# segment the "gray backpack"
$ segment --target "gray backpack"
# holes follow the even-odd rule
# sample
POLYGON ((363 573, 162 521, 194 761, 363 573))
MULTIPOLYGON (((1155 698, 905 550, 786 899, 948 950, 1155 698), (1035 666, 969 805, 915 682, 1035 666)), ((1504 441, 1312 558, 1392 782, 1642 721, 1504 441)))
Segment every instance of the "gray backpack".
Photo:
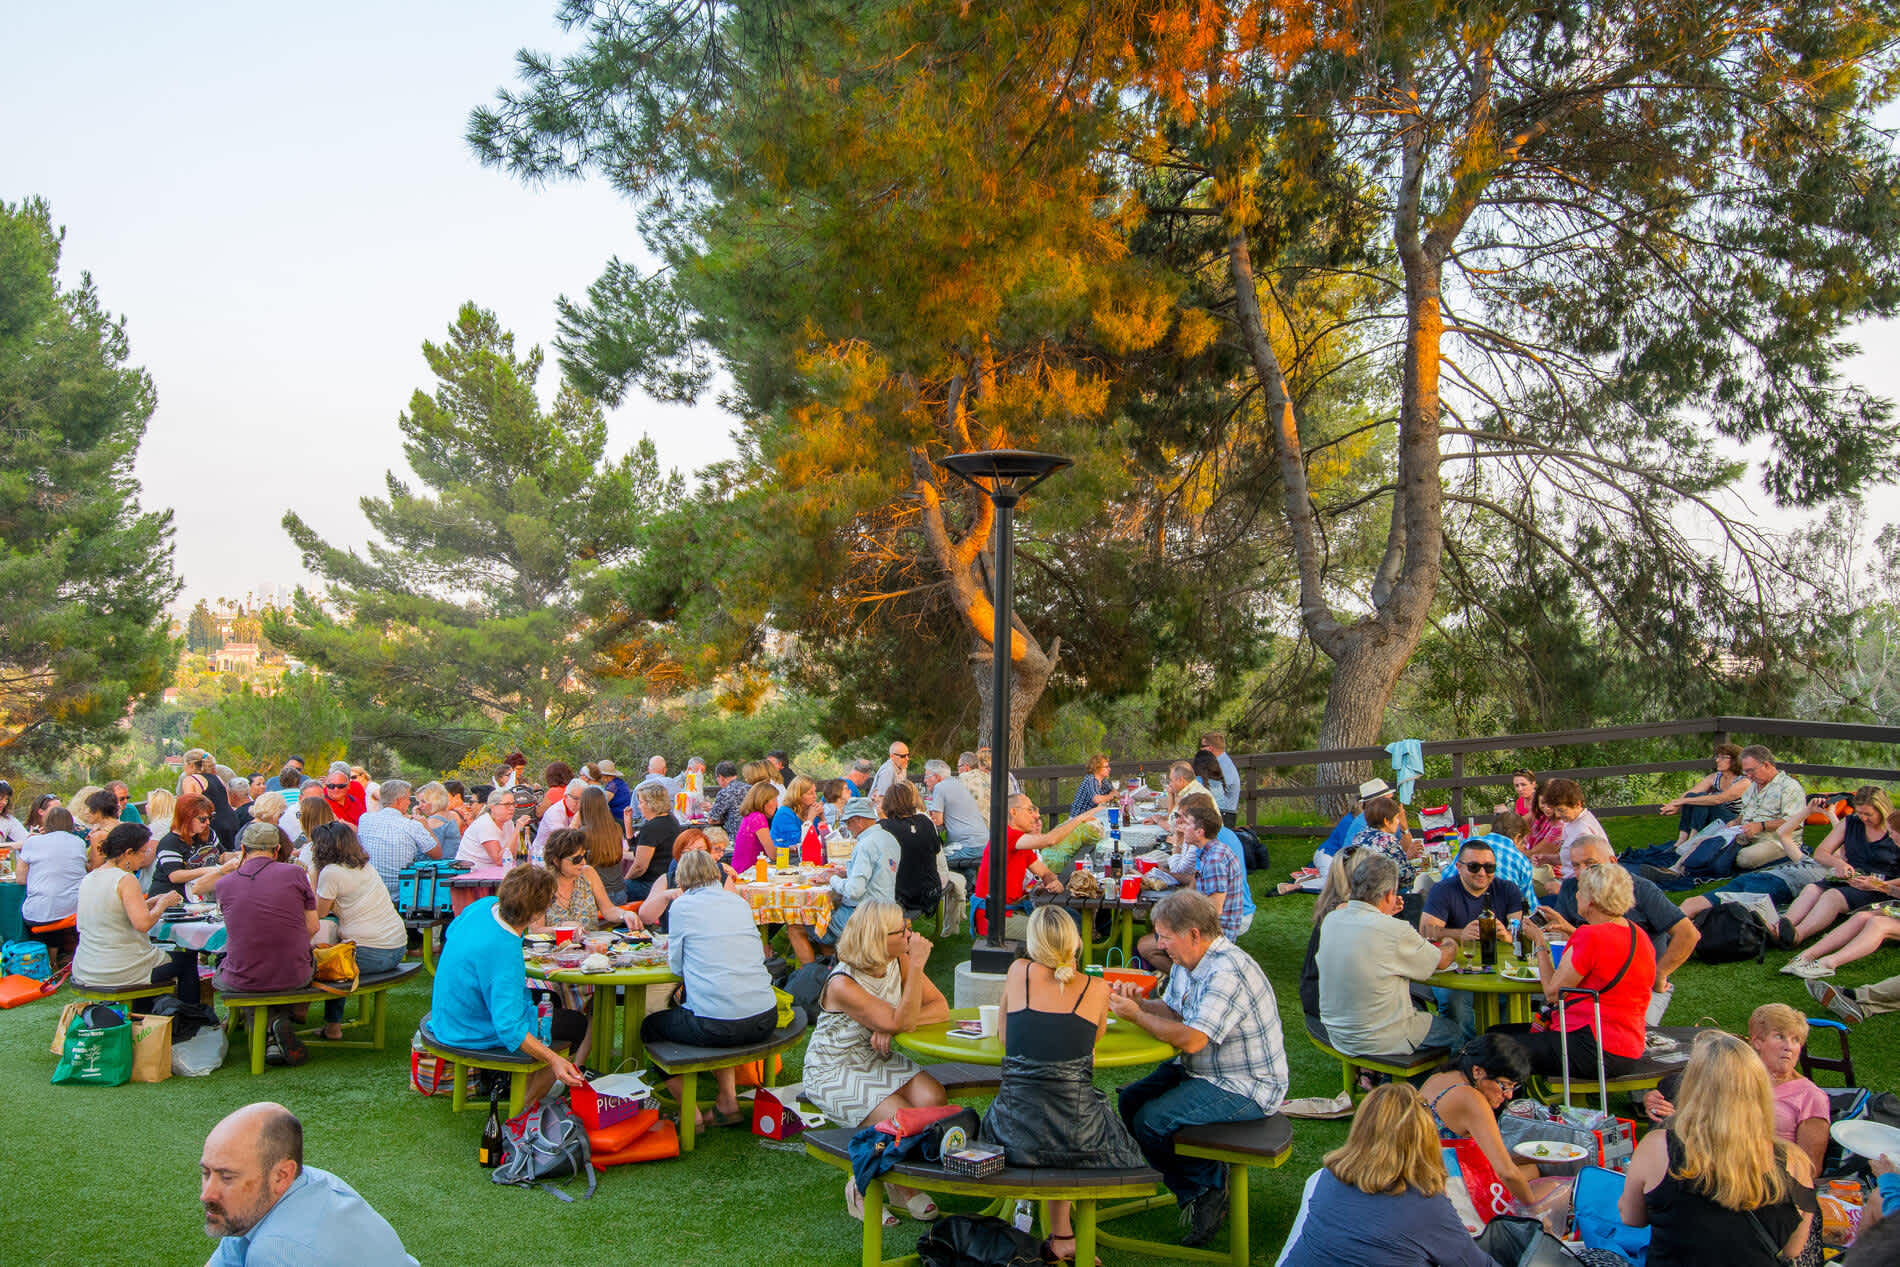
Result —
POLYGON ((503 1138, 503 1161, 492 1173, 494 1183, 541 1187, 565 1202, 573 1201, 573 1195, 542 1181, 584 1174, 587 1180, 586 1198, 593 1197, 597 1183, 585 1129, 564 1099, 543 1099, 527 1111, 520 1136, 505 1128, 503 1138))

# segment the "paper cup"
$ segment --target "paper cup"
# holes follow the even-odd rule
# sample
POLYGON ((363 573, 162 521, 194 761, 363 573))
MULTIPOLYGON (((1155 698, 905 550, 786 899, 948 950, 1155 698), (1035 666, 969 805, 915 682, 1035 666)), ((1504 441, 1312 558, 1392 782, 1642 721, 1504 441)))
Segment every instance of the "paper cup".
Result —
POLYGON ((997 1035, 998 1027, 999 1005, 983 1005, 978 1007, 978 1018, 982 1036, 986 1038, 992 1038, 997 1035))

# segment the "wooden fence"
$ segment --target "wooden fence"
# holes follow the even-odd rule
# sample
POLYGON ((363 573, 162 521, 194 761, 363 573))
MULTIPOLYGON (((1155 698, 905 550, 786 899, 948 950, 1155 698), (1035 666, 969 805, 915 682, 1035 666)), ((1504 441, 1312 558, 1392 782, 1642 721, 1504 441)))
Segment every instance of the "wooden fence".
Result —
MULTIPOLYGON (((1427 741, 1420 744, 1426 759, 1450 757, 1450 776, 1417 780, 1412 805, 1449 803, 1459 822, 1467 817, 1466 790, 1500 786, 1508 800, 1512 766, 1530 764, 1520 758, 1497 771, 1466 772, 1466 759, 1470 754, 1557 750, 1661 738, 1707 736, 1708 744, 1764 742, 1773 749, 1775 740, 1784 738, 1900 745, 1900 727, 1763 718, 1722 716, 1605 728, 1427 741)), ((1280 782, 1273 773, 1330 762, 1370 762, 1376 775, 1391 781, 1390 755, 1381 747, 1230 755, 1242 777, 1240 820, 1263 835, 1325 835, 1332 824, 1317 811, 1318 797, 1356 790, 1356 785, 1280 782), (1314 816, 1312 824, 1257 825, 1262 802, 1301 802, 1314 816)), ((1014 772, 1051 824, 1065 817, 1084 766, 1068 765, 1021 768, 1014 772)), ((1583 781, 1655 773, 1682 773, 1684 787, 1712 769, 1708 756, 1697 759, 1559 768, 1546 763, 1536 767, 1541 778, 1559 776, 1583 781)), ((1900 783, 1900 769, 1781 761, 1778 766, 1806 782, 1816 779, 1900 783)), ((1111 761, 1111 776, 1165 774, 1169 761, 1111 761)), ((1600 806, 1592 803, 1592 813, 1603 816, 1657 813, 1658 804, 1600 806)), ((1472 817, 1488 818, 1495 800, 1487 796, 1471 803, 1472 817)))

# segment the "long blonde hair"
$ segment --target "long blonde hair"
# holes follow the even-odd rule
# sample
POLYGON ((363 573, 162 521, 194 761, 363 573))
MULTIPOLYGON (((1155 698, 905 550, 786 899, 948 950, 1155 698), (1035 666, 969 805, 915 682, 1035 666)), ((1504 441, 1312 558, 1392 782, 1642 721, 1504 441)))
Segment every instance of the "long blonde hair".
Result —
POLYGON ((1370 1092, 1355 1114, 1345 1145, 1323 1156, 1323 1163, 1340 1181, 1371 1195, 1398 1195, 1413 1187, 1428 1198, 1442 1193, 1448 1181, 1438 1134, 1431 1115, 1415 1089, 1407 1083, 1384 1083, 1370 1092))
POLYGON ((172 792, 159 788, 147 793, 145 814, 148 826, 155 837, 161 837, 171 830, 173 814, 176 798, 172 792))
POLYGON ((1726 1209, 1747 1212, 1787 1198, 1787 1148, 1776 1138, 1773 1094, 1767 1071, 1755 1052, 1739 1038, 1717 1031, 1705 1031, 1698 1037, 1684 1072, 1674 1114, 1667 1128, 1680 1144, 1684 1161, 1670 1173, 1726 1209))
POLYGON ((1345 904, 1349 897, 1350 873, 1361 851, 1355 846, 1348 846, 1336 852, 1314 905, 1313 924, 1316 929, 1332 911, 1345 904))
POLYGON ((1027 934, 1027 953, 1031 960, 1049 969, 1059 985, 1065 986, 1077 974, 1076 961, 1080 948, 1080 935, 1075 921, 1064 908, 1044 904, 1029 916, 1027 934))
POLYGON ((888 935, 904 926, 903 909, 893 902, 882 899, 872 899, 860 903, 849 918, 839 937, 836 948, 837 957, 841 963, 873 976, 880 976, 885 973, 892 959, 887 946, 888 935))

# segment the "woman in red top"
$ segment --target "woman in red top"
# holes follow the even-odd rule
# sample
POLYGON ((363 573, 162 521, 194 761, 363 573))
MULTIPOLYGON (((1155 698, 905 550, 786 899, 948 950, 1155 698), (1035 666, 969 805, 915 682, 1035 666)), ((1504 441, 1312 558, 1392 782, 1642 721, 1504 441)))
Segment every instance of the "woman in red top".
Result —
POLYGON ((1634 902, 1631 875, 1618 864, 1590 864, 1580 869, 1577 898, 1582 921, 1570 938, 1560 965, 1555 965, 1542 928, 1527 921, 1525 927, 1537 945, 1536 958, 1544 994, 1553 1005, 1566 990, 1578 987, 1600 991, 1601 1031, 1596 1030, 1596 1011, 1588 995, 1566 995, 1565 1036, 1555 1032, 1518 1035, 1536 1074, 1556 1077, 1561 1071, 1561 1044, 1567 1037, 1572 1074, 1594 1076, 1600 1047, 1608 1076, 1626 1074, 1645 1053, 1646 1016, 1656 973, 1654 950, 1648 935, 1624 917, 1634 902))

